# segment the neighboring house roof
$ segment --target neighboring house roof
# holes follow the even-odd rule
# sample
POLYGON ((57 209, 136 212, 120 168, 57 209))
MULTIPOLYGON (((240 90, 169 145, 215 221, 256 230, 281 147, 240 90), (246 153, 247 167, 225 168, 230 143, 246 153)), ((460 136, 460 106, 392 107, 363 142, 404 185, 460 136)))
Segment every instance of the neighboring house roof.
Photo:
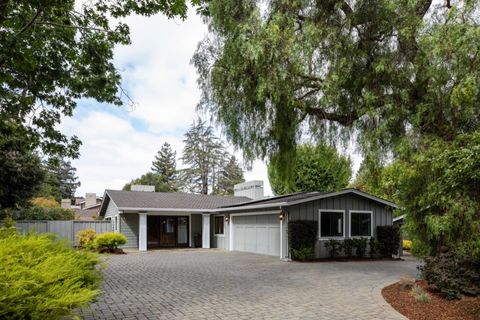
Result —
POLYGON ((320 192, 316 191, 310 192, 303 192, 286 195, 275 197, 267 198, 260 200, 251 201, 234 205, 225 206, 217 210, 219 211, 226 211, 234 209, 243 210, 261 208, 288 206, 321 199, 352 193, 372 200, 397 209, 399 207, 394 203, 352 188, 349 188, 338 191, 330 192, 320 192))
POLYGON ((99 213, 103 216, 108 205, 109 201, 113 201, 119 210, 152 211, 159 210, 184 211, 203 211, 208 212, 219 207, 241 203, 252 200, 250 198, 244 197, 193 194, 181 193, 150 192, 132 191, 106 190, 103 202, 99 213))
POLYGON ((76 220, 85 221, 95 221, 97 216, 98 218, 99 208, 100 205, 97 205, 95 206, 91 206, 90 208, 86 209, 75 208, 75 218, 76 220))

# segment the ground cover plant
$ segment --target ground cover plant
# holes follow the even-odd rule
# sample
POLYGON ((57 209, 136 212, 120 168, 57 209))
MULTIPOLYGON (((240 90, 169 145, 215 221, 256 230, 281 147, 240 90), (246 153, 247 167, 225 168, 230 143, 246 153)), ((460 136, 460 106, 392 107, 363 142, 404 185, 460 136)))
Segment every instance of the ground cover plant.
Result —
POLYGON ((46 234, 41 235, 33 234, 24 235, 18 234, 14 228, 1 228, 0 237, 0 319, 59 319, 63 316, 70 314, 74 309, 86 304, 98 295, 101 276, 101 272, 97 265, 99 261, 97 255, 89 252, 80 252, 75 250, 66 242, 59 240, 54 236, 46 234))

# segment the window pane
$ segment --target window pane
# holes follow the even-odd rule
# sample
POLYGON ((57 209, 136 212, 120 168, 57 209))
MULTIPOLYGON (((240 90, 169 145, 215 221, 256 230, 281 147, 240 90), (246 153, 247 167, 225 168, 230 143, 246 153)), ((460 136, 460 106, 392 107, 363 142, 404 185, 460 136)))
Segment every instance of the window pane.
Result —
POLYGON ((339 237, 343 236, 343 212, 321 212, 321 237, 339 237))
POLYGON ((223 216, 219 216, 215 217, 215 234, 224 234, 224 221, 223 216))
POLYGON ((187 244, 188 242, 188 218, 186 217, 179 217, 177 221, 177 243, 180 244, 187 244))
POLYGON ((351 215, 351 235, 354 236, 371 236, 371 214, 369 213, 362 213, 352 212, 351 215))

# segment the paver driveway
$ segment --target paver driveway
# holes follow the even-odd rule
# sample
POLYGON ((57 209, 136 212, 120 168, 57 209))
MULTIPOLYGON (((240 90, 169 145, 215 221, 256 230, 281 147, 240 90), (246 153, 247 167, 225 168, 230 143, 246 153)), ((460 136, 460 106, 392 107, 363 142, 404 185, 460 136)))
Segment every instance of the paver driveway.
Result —
POLYGON ((398 280, 402 274, 416 275, 416 262, 412 259, 404 261, 350 262, 297 263, 280 261, 274 257, 235 252, 225 252, 213 249, 208 250, 188 250, 154 251, 146 253, 134 253, 109 257, 103 287, 104 292, 97 301, 81 311, 81 315, 87 319, 227 319, 367 319, 401 319, 404 318, 383 301, 380 291, 382 287, 398 280))

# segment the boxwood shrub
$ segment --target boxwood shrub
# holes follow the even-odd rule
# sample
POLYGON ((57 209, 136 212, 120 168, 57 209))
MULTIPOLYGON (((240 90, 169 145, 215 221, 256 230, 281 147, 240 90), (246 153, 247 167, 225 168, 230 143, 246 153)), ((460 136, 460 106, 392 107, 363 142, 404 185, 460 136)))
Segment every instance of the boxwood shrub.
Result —
POLYGON ((400 242, 400 230, 398 226, 390 225, 392 226, 377 226, 377 240, 379 244, 378 249, 381 255, 385 257, 390 257, 393 255, 399 254, 398 253, 400 242))
POLYGON ((112 251, 118 248, 118 246, 123 245, 127 243, 127 239, 126 238, 123 234, 116 232, 104 232, 106 233, 99 234, 95 237, 94 242, 94 247, 100 251, 100 252, 105 251, 112 251))
POLYGON ((59 319, 64 316, 70 314, 72 310, 86 304, 99 293, 100 271, 96 266, 98 261, 96 255, 92 253, 75 251, 67 242, 59 241, 52 235, 45 234, 41 235, 34 234, 20 235, 15 232, 11 232, 10 228, 8 232, 0 232, 0 319, 59 319))
POLYGON ((302 252, 302 257, 302 261, 307 259, 303 254, 303 253, 308 252, 312 252, 316 242, 317 238, 318 230, 318 225, 316 221, 310 220, 295 220, 293 221, 289 221, 288 227, 288 231, 289 247, 291 251, 292 258, 299 261, 300 257, 297 258, 296 252, 302 252))

